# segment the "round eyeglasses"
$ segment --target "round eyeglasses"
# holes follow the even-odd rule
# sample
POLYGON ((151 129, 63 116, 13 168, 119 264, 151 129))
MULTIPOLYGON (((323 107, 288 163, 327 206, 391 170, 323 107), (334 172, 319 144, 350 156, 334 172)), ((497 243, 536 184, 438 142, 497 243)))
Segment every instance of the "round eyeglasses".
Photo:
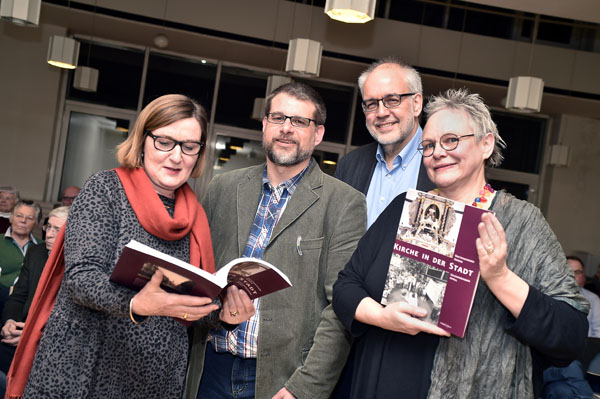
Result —
POLYGON ((199 154, 205 143, 194 141, 181 141, 175 140, 169 137, 161 136, 157 136, 148 131, 147 130, 146 134, 153 139, 154 147, 158 150, 164 152, 168 152, 172 150, 176 145, 180 146, 182 153, 187 155, 192 156, 199 154))
MULTIPOLYGON (((448 151, 452 151, 456 149, 461 139, 475 136, 475 134, 462 135, 462 136, 452 133, 448 133, 441 136, 439 141, 440 145, 444 150, 448 151)), ((418 149, 424 157, 428 157, 432 156, 435 150, 436 142, 431 140, 425 140, 420 143, 418 149)))
POLYGON ((377 110, 379 106, 379 102, 382 102, 385 108, 394 108, 400 106, 402 101, 402 98, 406 96, 411 96, 417 93, 411 92, 413 93, 396 94, 392 94, 388 95, 383 98, 379 99, 368 99, 361 102, 362 108, 364 112, 373 112, 377 110))
POLYGON ((268 113, 266 116, 269 123, 281 125, 285 123, 286 119, 289 119, 292 126, 301 128, 305 128, 309 127, 311 121, 317 125, 316 120, 308 118, 299 116, 291 116, 285 115, 281 113, 268 113))

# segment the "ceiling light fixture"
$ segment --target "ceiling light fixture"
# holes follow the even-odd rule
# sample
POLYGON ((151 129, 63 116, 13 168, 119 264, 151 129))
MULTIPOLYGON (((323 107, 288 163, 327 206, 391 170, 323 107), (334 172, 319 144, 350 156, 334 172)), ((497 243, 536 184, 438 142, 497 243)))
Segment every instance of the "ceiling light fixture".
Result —
POLYGON ((73 69, 77 67, 79 53, 80 43, 72 38, 54 35, 50 38, 47 57, 47 62, 52 65, 60 68, 73 69))
POLYGON ((3 0, 0 4, 0 18, 4 19, 21 26, 27 26, 36 27, 39 25, 39 21, 41 5, 41 0, 3 0))
POLYGON ((325 6, 324 12, 331 18, 335 20, 347 23, 365 23, 371 21, 374 17, 376 4, 376 0, 327 0, 325 6))

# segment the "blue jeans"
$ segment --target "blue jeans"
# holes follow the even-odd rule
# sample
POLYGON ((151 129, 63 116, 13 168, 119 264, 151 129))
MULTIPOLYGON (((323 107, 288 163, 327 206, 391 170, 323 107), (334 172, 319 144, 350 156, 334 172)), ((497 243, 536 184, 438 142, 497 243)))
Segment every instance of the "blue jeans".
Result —
POLYGON ((255 395, 256 363, 256 359, 247 359, 236 356, 228 352, 222 353, 217 353, 209 341, 206 348, 203 373, 200 383, 197 399, 253 399, 255 395))

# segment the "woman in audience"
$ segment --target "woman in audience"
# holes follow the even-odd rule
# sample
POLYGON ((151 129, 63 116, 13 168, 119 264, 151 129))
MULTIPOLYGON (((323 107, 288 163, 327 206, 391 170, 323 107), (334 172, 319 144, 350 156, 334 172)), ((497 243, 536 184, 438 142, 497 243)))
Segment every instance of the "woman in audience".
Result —
POLYGON ((420 148, 428 175, 438 189, 431 193, 469 204, 476 202, 494 212, 483 215, 479 224, 476 245, 481 275, 465 337, 451 337, 443 329, 418 319, 426 314, 425 310, 404 302, 391 303, 384 307, 380 304, 405 195, 398 196, 369 229, 334 286, 332 307, 355 338, 356 351, 351 398, 532 398, 538 395, 543 367, 548 364, 567 365, 583 348, 587 331, 587 303, 580 295, 559 243, 538 209, 530 203, 522 201, 503 191, 495 191, 485 182, 485 166, 497 166, 502 159, 501 148, 505 146, 487 108, 480 97, 465 90, 451 90, 431 99, 425 110, 428 116, 420 148))
MULTIPOLYGON (((206 216, 186 180, 201 175, 207 130, 206 114, 202 107, 190 98, 180 95, 167 95, 150 102, 141 113, 128 139, 119 146, 117 157, 122 166, 114 170, 98 172, 89 178, 71 209, 64 239, 64 274, 54 307, 43 332, 23 398, 182 398, 188 351, 187 327, 176 319, 195 321, 205 317, 218 308, 210 299, 168 293, 159 288, 163 276, 158 270, 139 293, 110 282, 109 277, 125 245, 133 239, 210 271, 215 271, 212 249, 206 216)), ((254 310, 251 302, 245 294, 235 289, 230 289, 223 305, 228 311, 215 312, 215 317, 233 325, 250 317, 254 310)), ((23 336, 9 375, 8 395, 15 395, 12 377, 13 370, 18 374, 21 367, 17 362, 22 344, 29 346, 23 336)), ((26 330, 34 323, 27 322, 26 330)), ((22 377, 15 377, 15 383, 22 377)))

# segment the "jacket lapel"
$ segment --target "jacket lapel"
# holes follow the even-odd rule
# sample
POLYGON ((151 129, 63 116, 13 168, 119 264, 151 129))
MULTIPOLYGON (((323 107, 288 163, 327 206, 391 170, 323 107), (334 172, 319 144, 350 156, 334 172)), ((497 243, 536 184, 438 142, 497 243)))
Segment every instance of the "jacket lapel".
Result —
POLYGON ((323 182, 323 174, 318 166, 317 161, 313 159, 312 164, 308 172, 301 180, 292 197, 289 201, 274 230, 267 246, 270 246, 281 233, 293 223, 312 206, 318 201, 320 197, 316 190, 322 186, 323 182))
POLYGON ((262 184, 262 174, 264 163, 260 167, 252 168, 248 173, 243 180, 238 183, 237 192, 237 220, 238 256, 241 256, 245 248, 256 213, 261 192, 262 184))

